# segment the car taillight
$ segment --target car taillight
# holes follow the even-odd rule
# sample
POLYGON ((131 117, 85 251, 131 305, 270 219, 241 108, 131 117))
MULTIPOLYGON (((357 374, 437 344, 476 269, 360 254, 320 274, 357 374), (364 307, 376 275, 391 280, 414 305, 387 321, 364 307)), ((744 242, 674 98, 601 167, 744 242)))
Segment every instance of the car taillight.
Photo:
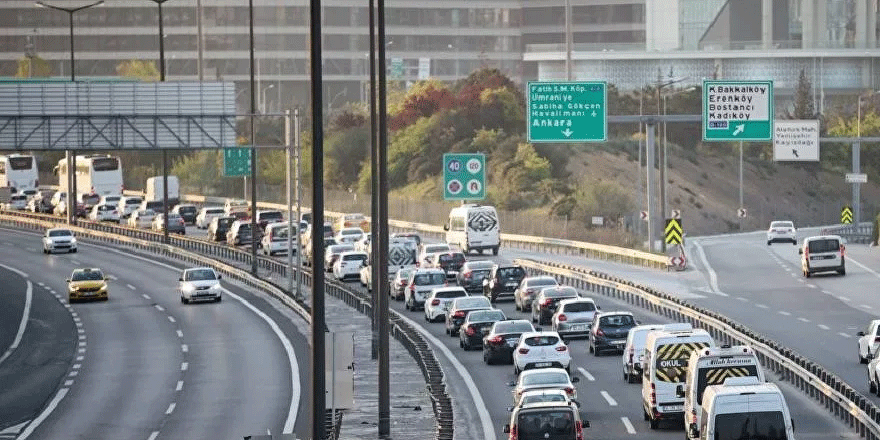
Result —
POLYGON ((841 258, 842 257, 844 257, 845 253, 845 247, 842 243, 839 248, 841 258))
POLYGON ((518 438, 517 429, 517 425, 514 424, 510 429, 509 440, 517 440, 518 438))
POLYGON ((651 383, 651 395, 650 393, 651 403, 652 405, 656 405, 656 388, 654 383, 651 383))
POLYGON ((596 334, 598 336, 605 336, 605 334, 603 330, 601 329, 597 329, 596 334))
POLYGON ((560 314, 557 319, 558 319, 559 323, 560 322, 566 321, 567 319, 566 315, 562 314, 560 314))
POLYGON ((567 387, 566 386, 565 391, 571 398, 574 395, 575 389, 572 387, 567 387))
POLYGON ((567 351, 567 346, 563 345, 559 346, 554 349, 559 352, 563 352, 567 351))
POLYGON ((503 339, 500 335, 496 335, 486 340, 490 343, 496 345, 501 344, 505 341, 503 339))
POLYGON ((453 317, 458 318, 464 318, 465 316, 465 312, 461 310, 457 310, 453 315, 453 317))
POLYGON ((438 299, 433 299, 431 303, 432 306, 438 306, 440 304, 440 300, 438 299))
POLYGON ((692 409, 690 414, 688 414, 688 423, 693 423, 694 425, 697 421, 696 417, 696 413, 695 409, 692 409))
POLYGON ((415 289, 414 284, 410 284, 409 286, 409 290, 413 293, 415 293, 415 289))
POLYGON ((525 293, 529 295, 533 295, 535 290, 533 289, 527 289, 526 288, 525 293))
POLYGON ((476 332, 474 327, 470 325, 469 325, 466 330, 466 334, 469 336, 473 336, 476 332))
POLYGON ((576 430, 577 440, 584 440, 583 433, 583 428, 582 423, 580 420, 576 421, 576 430))
POLYGON ((521 354, 527 354, 529 351, 529 349, 527 348, 521 348, 517 351, 521 354))

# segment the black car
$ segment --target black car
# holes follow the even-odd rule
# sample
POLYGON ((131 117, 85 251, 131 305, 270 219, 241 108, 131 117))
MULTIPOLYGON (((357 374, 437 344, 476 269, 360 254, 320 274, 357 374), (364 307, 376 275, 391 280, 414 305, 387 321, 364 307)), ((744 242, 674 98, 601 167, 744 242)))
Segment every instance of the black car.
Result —
POLYGON ((532 311, 531 316, 532 322, 536 322, 542 325, 550 324, 551 318, 557 309, 558 303, 564 299, 580 297, 577 290, 569 286, 555 286, 542 289, 538 295, 532 303, 532 311))
POLYGON ((476 310, 469 313, 461 325, 459 333, 460 338, 460 347, 467 351, 468 350, 480 348, 483 342, 483 337, 488 334, 492 326, 496 322, 506 320, 505 314, 500 310, 496 309, 489 309, 487 310, 476 310))
POLYGON ((494 323, 489 332, 483 339, 483 359, 485 363, 491 365, 500 361, 504 363, 512 363, 513 359, 512 355, 518 344, 520 336, 524 333, 534 332, 536 328, 527 320, 507 320, 494 323))
POLYGON ((226 236, 229 229, 232 224, 236 219, 234 216, 225 216, 212 219, 209 225, 207 234, 210 241, 226 241, 226 236))
POLYGON ((446 274, 448 280, 453 280, 457 279, 458 274, 461 268, 467 261, 463 253, 462 252, 450 252, 438 253, 436 256, 437 260, 433 262, 435 266, 442 269, 446 274))
POLYGON ((494 264, 490 261, 480 260, 482 261, 466 261, 461 267, 457 275, 457 284, 463 288, 469 293, 477 293, 482 291, 483 287, 483 280, 488 277, 494 264))
POLYGON ((198 214, 198 209, 195 205, 187 204, 181 204, 176 206, 175 206, 172 212, 179 214, 183 219, 185 223, 190 225, 195 224, 196 218, 198 214))
POLYGON ((518 265, 495 265, 491 270, 489 275, 483 285, 483 294, 493 302, 502 296, 512 296, 519 284, 526 275, 524 268, 518 265))
POLYGON ((608 312, 598 313, 594 318, 590 329, 588 350, 596 356, 598 356, 602 350, 613 350, 618 353, 622 354, 628 337, 629 330, 639 324, 635 319, 631 312, 621 311, 608 312))
POLYGON ((472 297, 460 297, 455 299, 451 302, 447 303, 447 309, 445 315, 445 329, 447 335, 454 336, 458 336, 460 326, 471 311, 476 310, 486 310, 492 308, 490 303, 484 297, 472 297))

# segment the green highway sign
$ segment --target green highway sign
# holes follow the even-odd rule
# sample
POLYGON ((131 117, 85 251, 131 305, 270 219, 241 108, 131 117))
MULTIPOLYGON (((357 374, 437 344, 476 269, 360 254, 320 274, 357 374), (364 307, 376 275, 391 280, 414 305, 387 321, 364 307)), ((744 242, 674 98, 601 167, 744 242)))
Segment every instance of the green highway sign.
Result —
POLYGON ((773 137, 774 106, 773 93, 773 82, 769 80, 752 81, 716 80, 703 80, 703 141, 771 141, 773 137))
POLYGON ((242 146, 240 147, 224 148, 223 153, 223 176, 228 177, 251 176, 251 148, 248 146, 242 146))
POLYGON ((527 107, 528 105, 527 129, 529 142, 601 142, 607 140, 607 99, 605 82, 528 82, 527 107))
POLYGON ((443 156, 444 200, 483 200, 485 196, 485 178, 486 172, 485 155, 480 153, 474 154, 454 154, 448 153, 443 156))

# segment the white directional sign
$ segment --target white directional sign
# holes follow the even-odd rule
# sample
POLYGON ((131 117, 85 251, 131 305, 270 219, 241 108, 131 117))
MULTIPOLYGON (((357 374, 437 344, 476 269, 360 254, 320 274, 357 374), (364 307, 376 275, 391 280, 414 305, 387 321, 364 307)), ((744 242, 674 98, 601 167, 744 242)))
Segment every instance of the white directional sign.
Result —
POLYGON ((768 80, 754 81, 712 80, 704 80, 703 89, 703 141, 768 141, 772 139, 772 126, 774 121, 773 98, 773 82, 768 80))
POLYGON ((862 184, 867 183, 867 174, 849 173, 845 175, 845 179, 846 183, 860 183, 862 184))
POLYGON ((739 208, 737 213, 738 217, 742 218, 746 218, 748 214, 747 213, 747 209, 745 208, 739 208))
POLYGON ((681 219, 681 214, 680 210, 675 209, 671 211, 671 218, 677 219, 681 219))
POLYGON ((776 120, 774 124, 774 136, 773 141, 775 161, 819 161, 819 120, 776 120))

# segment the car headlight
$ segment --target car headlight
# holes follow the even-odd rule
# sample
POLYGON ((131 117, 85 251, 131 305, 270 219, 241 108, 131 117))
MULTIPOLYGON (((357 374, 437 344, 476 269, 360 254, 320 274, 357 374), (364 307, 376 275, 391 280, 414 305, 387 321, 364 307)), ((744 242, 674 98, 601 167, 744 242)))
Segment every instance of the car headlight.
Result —
POLYGON ((69 290, 74 292, 79 290, 79 287, 74 285, 75 286, 69 286, 69 290))
POLYGON ((181 290, 188 293, 191 292, 193 292, 195 290, 193 285, 186 285, 182 286, 181 290))
POLYGON ((105 283, 102 287, 101 285, 100 291, 106 291, 108 287, 105 283))
POLYGON ((71 240, 71 244, 76 244, 77 242, 76 238, 72 238, 71 240))

